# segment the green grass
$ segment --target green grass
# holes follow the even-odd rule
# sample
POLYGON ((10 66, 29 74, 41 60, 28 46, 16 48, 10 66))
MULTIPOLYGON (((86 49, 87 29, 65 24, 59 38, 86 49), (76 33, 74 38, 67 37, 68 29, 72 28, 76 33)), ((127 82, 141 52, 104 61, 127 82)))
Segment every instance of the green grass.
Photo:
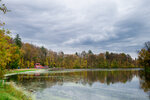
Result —
MULTIPOLYGON (((5 83, 4 81, 0 79, 0 100, 32 100, 31 95, 28 94, 24 94, 28 92, 23 92, 23 90, 21 90, 21 88, 16 87, 11 81, 10 84, 5 83)), ((17 70, 13 69, 15 70, 5 70, 5 74, 18 73, 26 72, 31 71, 36 71, 40 69, 26 69, 22 70, 24 69, 17 70)))
POLYGON ((18 71, 14 71, 14 73, 18 73, 31 71, 36 71, 36 69, 31 69, 33 70, 28 70, 18 71))
POLYGON ((23 92, 20 88, 16 88, 13 84, 13 83, 8 84, 4 83, 3 86, 1 82, 0 87, 0 100, 32 100, 32 99, 31 95, 28 95, 23 92))
POLYGON ((5 71, 7 75, 8 74, 15 73, 19 73, 31 71, 36 71, 40 69, 28 69, 26 70, 7 70, 5 71))

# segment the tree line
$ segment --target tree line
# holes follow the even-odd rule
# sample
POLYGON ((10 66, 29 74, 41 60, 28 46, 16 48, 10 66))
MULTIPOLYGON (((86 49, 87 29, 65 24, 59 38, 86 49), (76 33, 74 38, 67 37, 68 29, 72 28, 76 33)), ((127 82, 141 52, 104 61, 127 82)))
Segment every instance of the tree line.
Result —
POLYGON ((23 43, 22 44, 21 39, 18 34, 17 34, 15 38, 13 40, 16 45, 20 50, 18 53, 19 57, 18 58, 15 62, 15 64, 9 64, 9 67, 7 68, 16 68, 19 66, 22 68, 28 68, 26 67, 34 68, 34 64, 36 63, 40 63, 43 65, 51 67, 64 68, 121 68, 119 67, 126 68, 132 68, 139 67, 139 66, 136 59, 132 59, 130 55, 129 54, 121 53, 111 53, 107 51, 108 52, 98 54, 94 54, 91 50, 87 51, 89 52, 83 51, 80 53, 76 52, 75 54, 65 54, 61 51, 62 52, 55 52, 46 48, 42 46, 43 47, 36 46, 32 44, 28 43, 23 43))
POLYGON ((83 51, 80 53, 76 52, 75 54, 65 54, 61 51, 62 52, 55 52, 46 48, 42 46, 43 47, 36 46, 32 44, 28 43, 23 43, 21 40, 21 39, 17 33, 16 37, 14 39, 10 37, 8 33, 3 30, 1 30, 1 38, 0 43, 3 45, 0 45, 1 47, 0 54, 1 52, 1 61, 0 63, 2 67, 1 68, 5 67, 7 69, 13 69, 18 68, 19 65, 22 68, 28 68, 26 67, 34 68, 34 64, 36 63, 40 63, 43 65, 51 67, 66 68, 121 68, 119 67, 126 68, 130 68, 139 67, 139 66, 136 59, 132 59, 130 55, 129 54, 121 53, 111 53, 107 51, 108 52, 98 54, 94 54, 91 50, 87 51, 89 52, 83 51))

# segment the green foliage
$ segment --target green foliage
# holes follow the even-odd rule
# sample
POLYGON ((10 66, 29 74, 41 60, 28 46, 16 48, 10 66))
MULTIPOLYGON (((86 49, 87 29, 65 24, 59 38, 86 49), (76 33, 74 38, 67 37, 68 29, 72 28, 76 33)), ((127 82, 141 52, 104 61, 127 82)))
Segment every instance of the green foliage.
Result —
POLYGON ((150 42, 146 42, 145 44, 145 48, 141 49, 141 51, 139 51, 138 58, 139 63, 143 66, 144 66, 146 72, 150 73, 150 42))
MULTIPOLYGON (((120 53, 121 54, 115 53, 111 53, 107 52, 105 53, 101 53, 97 55, 92 53, 92 52, 90 49, 88 53, 84 52, 86 51, 82 51, 81 53, 69 54, 65 54, 62 52, 57 53, 53 51, 49 50, 48 50, 44 47, 38 47, 28 43, 23 43, 22 48, 21 48, 24 52, 21 59, 22 59, 21 61, 22 65, 28 66, 31 66, 36 63, 40 63, 43 65, 49 66, 51 67, 68 68, 104 68, 126 68, 133 67, 131 68, 138 67, 136 64, 136 60, 133 60, 128 54, 120 53), (28 64, 29 63, 31 64, 28 64)), ((20 66, 22 67, 24 66, 20 66)))
POLYGON ((0 69, 1 73, 0 71, 1 76, 0 74, 1 77, 4 69, 5 71, 5 69, 7 65, 11 60, 12 55, 11 52, 13 48, 13 45, 11 43, 11 39, 9 35, 9 34, 6 33, 8 32, 3 29, 0 29, 0 69))
MULTIPOLYGON (((0 77, 2 77, 4 73, 4 71, 7 67, 8 69, 12 68, 16 68, 17 65, 18 67, 19 60, 20 58, 19 57, 20 51, 18 47, 13 43, 13 40, 10 36, 10 32, 9 30, 1 29, 0 27, 0 77)), ((1 10, 4 14, 9 11, 5 5, 6 4, 1 4, 2 3, 1 0, 0 0, 0 12, 1 10)), ((0 26, 3 26, 4 24, 5 23, 1 23, 0 21, 0 26)))
MULTIPOLYGON (((2 0, 0 0, 0 11, 1 11, 5 14, 11 10, 8 10, 6 6, 4 6, 6 5, 2 3, 2 0)), ((0 26, 4 26, 5 24, 5 23, 0 21, 0 26)))
POLYGON ((12 62, 11 61, 10 68, 13 69, 17 69, 19 65, 18 66, 19 61, 17 60, 12 62))
POLYGON ((89 55, 92 55, 93 53, 90 49, 88 52, 89 55))
POLYGON ((21 51, 20 52, 19 46, 18 48, 15 44, 11 52, 12 56, 11 57, 11 61, 7 64, 7 68, 15 69, 18 68, 20 59, 20 55, 21 51))
POLYGON ((2 4, 2 0, 0 0, 0 11, 2 11, 5 15, 5 13, 11 11, 9 10, 8 10, 6 6, 4 5, 6 4, 2 4))
POLYGON ((117 61, 114 60, 111 64, 111 67, 114 68, 118 68, 119 67, 117 61))
POLYGON ((15 44, 20 48, 22 47, 22 44, 21 39, 18 33, 14 39, 15 44))
POLYGON ((14 44, 13 43, 12 39, 9 35, 9 31, 3 30, 5 29, 0 29, 0 69, 1 73, 0 77, 1 76, 5 73, 3 72, 6 68, 8 69, 13 68, 17 68, 18 66, 18 65, 20 58, 20 49, 14 44))

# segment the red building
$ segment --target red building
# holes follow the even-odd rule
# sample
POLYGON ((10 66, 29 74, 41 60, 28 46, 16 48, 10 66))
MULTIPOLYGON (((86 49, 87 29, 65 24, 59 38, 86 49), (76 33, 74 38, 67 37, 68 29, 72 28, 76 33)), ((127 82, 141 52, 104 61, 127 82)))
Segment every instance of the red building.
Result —
POLYGON ((44 69, 49 67, 47 66, 43 66, 39 64, 41 63, 36 63, 35 66, 35 68, 40 69, 44 69))

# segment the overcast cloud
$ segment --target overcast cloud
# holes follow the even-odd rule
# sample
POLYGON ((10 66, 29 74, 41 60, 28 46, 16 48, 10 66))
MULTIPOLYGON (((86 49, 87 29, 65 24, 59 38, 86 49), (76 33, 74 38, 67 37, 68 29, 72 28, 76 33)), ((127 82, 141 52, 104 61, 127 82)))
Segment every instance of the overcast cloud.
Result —
POLYGON ((11 30, 13 34, 19 33, 23 41, 35 44, 40 46, 43 45, 52 50, 57 51, 63 51, 66 53, 71 53, 80 52, 84 50, 88 51, 90 48, 94 53, 98 53, 106 51, 119 52, 123 52, 128 53, 132 55, 132 57, 137 57, 136 51, 143 47, 143 43, 150 40, 150 0, 7 0, 3 1, 11 11, 5 15, 3 15, 3 19, 6 23, 5 27, 11 30))

